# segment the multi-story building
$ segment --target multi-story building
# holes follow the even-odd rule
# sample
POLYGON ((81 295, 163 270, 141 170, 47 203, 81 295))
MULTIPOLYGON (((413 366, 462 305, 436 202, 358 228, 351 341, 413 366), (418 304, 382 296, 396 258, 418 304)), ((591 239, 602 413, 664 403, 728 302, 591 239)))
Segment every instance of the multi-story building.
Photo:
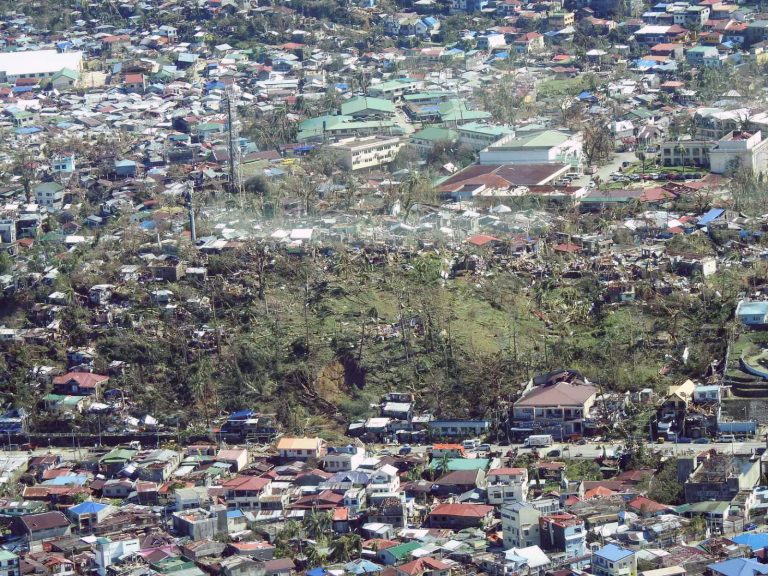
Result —
POLYGON ((637 561, 634 551, 613 544, 609 544, 594 552, 592 558, 592 564, 590 572, 595 576, 636 576, 637 572, 637 561))
POLYGON ((533 385, 513 406, 513 422, 515 427, 537 432, 547 432, 559 438, 575 434, 583 434, 597 395, 597 388, 578 374, 564 371, 535 378, 533 385), (537 383, 541 377, 541 384, 537 383))
POLYGON ((667 141, 663 143, 660 148, 661 162, 663 166, 685 166, 708 167, 710 162, 710 151, 715 142, 707 140, 680 140, 676 141, 667 141))
POLYGON ((684 488, 686 502, 691 503, 711 501, 730 502, 741 490, 752 490, 759 482, 761 471, 761 460, 747 456, 724 454, 715 454, 704 460, 693 472, 685 483, 684 488))
POLYGON ((547 130, 538 133, 522 137, 511 135, 506 136, 480 151, 479 156, 480 164, 486 165, 503 164, 566 164, 570 166, 572 171, 581 172, 583 162, 582 139, 580 135, 556 130, 547 130))
POLYGON ((56 182, 44 182, 37 185, 34 190, 37 203, 41 206, 48 208, 51 210, 59 210, 63 207, 64 193, 64 187, 56 182))
POLYGON ((579 518, 567 512, 539 517, 539 524, 541 547, 545 550, 552 550, 565 553, 566 558, 582 557, 586 552, 586 533, 584 522, 579 518))
POLYGON ((323 468, 327 471, 332 473, 356 470, 362 463, 365 459, 365 451, 363 447, 352 445, 333 447, 329 448, 326 455, 323 458, 323 468))
POLYGON ((542 516, 541 512, 529 503, 519 502, 514 504, 505 506, 501 508, 502 531, 504 546, 505 549, 514 548, 523 548, 540 544, 540 535, 539 520, 542 516))
POLYGON ((496 126, 475 122, 469 122, 458 127, 458 131, 459 143, 470 148, 475 151, 481 150, 507 136, 514 135, 513 129, 505 126, 496 126))
POLYGON ((271 480, 267 478, 262 478, 250 476, 239 476, 229 480, 222 485, 224 489, 224 495, 229 509, 238 509, 246 511, 259 510, 260 506, 259 502, 259 498, 263 495, 271 493, 271 480))
POLYGON ((319 438, 308 438, 282 437, 277 444, 277 450, 280 457, 286 459, 304 460, 321 458, 325 452, 325 444, 323 440, 319 438))
POLYGON ((407 140, 399 137, 385 136, 369 136, 371 137, 345 139, 330 145, 328 148, 337 155, 342 164, 349 170, 358 170, 377 167, 391 163, 407 140))
POLYGON ((497 468, 489 471, 487 477, 487 488, 488 502, 495 506, 517 502, 521 502, 526 500, 528 489, 528 472, 526 468, 497 468))
POLYGON ((699 66, 714 67, 722 66, 725 58, 721 58, 720 54, 717 48, 713 46, 697 46, 690 49, 686 52, 686 60, 688 64, 695 67, 699 66))
POLYGON ((733 131, 722 138, 709 150, 710 168, 713 173, 724 174, 743 168, 749 170, 756 175, 764 173, 768 168, 768 138, 763 139, 761 130, 753 133, 737 131, 733 131))
POLYGON ((19 557, 15 554, 7 550, 0 550, 0 576, 20 576, 20 568, 19 557))

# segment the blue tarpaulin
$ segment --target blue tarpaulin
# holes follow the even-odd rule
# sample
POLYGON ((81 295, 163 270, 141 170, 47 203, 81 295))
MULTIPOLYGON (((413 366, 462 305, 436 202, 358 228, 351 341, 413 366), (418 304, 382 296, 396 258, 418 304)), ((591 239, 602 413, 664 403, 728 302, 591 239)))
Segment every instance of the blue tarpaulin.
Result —
POLYGON ((725 211, 724 209, 712 209, 706 213, 699 219, 698 224, 700 226, 705 226, 712 222, 721 216, 725 211))

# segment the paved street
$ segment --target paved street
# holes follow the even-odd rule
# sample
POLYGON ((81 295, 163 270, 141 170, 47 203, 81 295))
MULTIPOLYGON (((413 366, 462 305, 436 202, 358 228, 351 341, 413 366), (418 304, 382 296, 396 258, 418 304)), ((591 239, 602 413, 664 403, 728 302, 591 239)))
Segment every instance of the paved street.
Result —
MULTIPOLYGON (((756 449, 766 447, 766 442, 754 440, 745 442, 697 444, 676 444, 672 443, 658 444, 647 444, 648 449, 659 451, 665 454, 682 456, 695 454, 710 449, 714 449, 721 453, 752 454, 756 449)), ((564 443, 556 443, 548 447, 539 450, 540 454, 545 457, 553 451, 559 451, 559 459, 594 459, 602 456, 605 450, 612 452, 623 445, 619 442, 590 443, 579 445, 564 443)), ((492 445, 492 451, 500 452, 504 455, 511 450, 517 449, 519 455, 532 451, 521 444, 513 444, 504 446, 492 445)), ((412 446, 413 453, 422 453, 427 451, 428 445, 412 446)), ((399 446, 389 446, 385 448, 394 454, 398 452, 399 446)))

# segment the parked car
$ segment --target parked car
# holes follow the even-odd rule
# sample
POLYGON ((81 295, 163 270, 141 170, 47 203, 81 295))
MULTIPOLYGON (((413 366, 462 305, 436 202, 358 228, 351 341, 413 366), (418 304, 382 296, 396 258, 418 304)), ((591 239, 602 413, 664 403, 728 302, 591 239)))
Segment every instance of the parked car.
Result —
POLYGON ((560 457, 561 455, 561 451, 557 449, 555 449, 547 452, 547 457, 560 457))
POLYGON ((677 443, 688 444, 692 443, 694 441, 690 438, 686 437, 680 437, 677 439, 677 443))
POLYGON ((694 443, 699 444, 709 444, 710 442, 711 441, 707 438, 699 438, 695 440, 694 443))
POLYGON ((583 438, 576 442, 576 444, 581 446, 587 444, 587 440, 583 438))
POLYGON ((412 452, 412 448, 410 445, 406 444, 401 447, 398 452, 401 455, 406 455, 411 453, 412 452))
POLYGON ((744 530, 747 531, 752 531, 757 530, 758 526, 754 523, 749 523, 744 526, 744 530))
POLYGON ((479 445, 476 450, 479 452, 490 452, 491 450, 491 445, 486 443, 479 445))

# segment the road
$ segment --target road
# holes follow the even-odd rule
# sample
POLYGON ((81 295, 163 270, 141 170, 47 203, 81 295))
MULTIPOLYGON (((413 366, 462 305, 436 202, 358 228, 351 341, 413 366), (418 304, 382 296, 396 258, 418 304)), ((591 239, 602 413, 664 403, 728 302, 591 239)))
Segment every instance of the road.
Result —
POLYGON ((612 157, 605 165, 599 167, 594 175, 585 175, 574 182, 574 184, 584 186, 590 183, 590 182, 595 176, 599 177, 601 182, 609 182, 611 174, 619 171, 619 169, 625 161, 630 163, 637 162, 637 157, 634 152, 626 152, 622 153, 615 153, 612 157))
MULTIPOLYGON (((756 449, 767 447, 765 442, 756 440, 743 442, 698 444, 677 444, 671 443, 646 445, 649 449, 654 450, 670 455, 684 456, 697 454, 706 450, 714 449, 718 452, 726 454, 752 454, 756 449)), ((585 459, 592 460, 602 456, 605 450, 614 451, 623 445, 619 442, 588 443, 583 445, 564 443, 556 443, 539 451, 541 455, 545 456, 552 451, 559 451, 559 456, 552 458, 565 459, 585 459)), ((492 452, 499 452, 503 455, 516 448, 519 454, 530 453, 531 449, 525 447, 521 444, 504 445, 491 445, 492 452)), ((426 453, 428 445, 412 446, 412 453, 426 453)), ((385 448, 395 455, 399 447, 395 446, 389 446, 385 448)))

